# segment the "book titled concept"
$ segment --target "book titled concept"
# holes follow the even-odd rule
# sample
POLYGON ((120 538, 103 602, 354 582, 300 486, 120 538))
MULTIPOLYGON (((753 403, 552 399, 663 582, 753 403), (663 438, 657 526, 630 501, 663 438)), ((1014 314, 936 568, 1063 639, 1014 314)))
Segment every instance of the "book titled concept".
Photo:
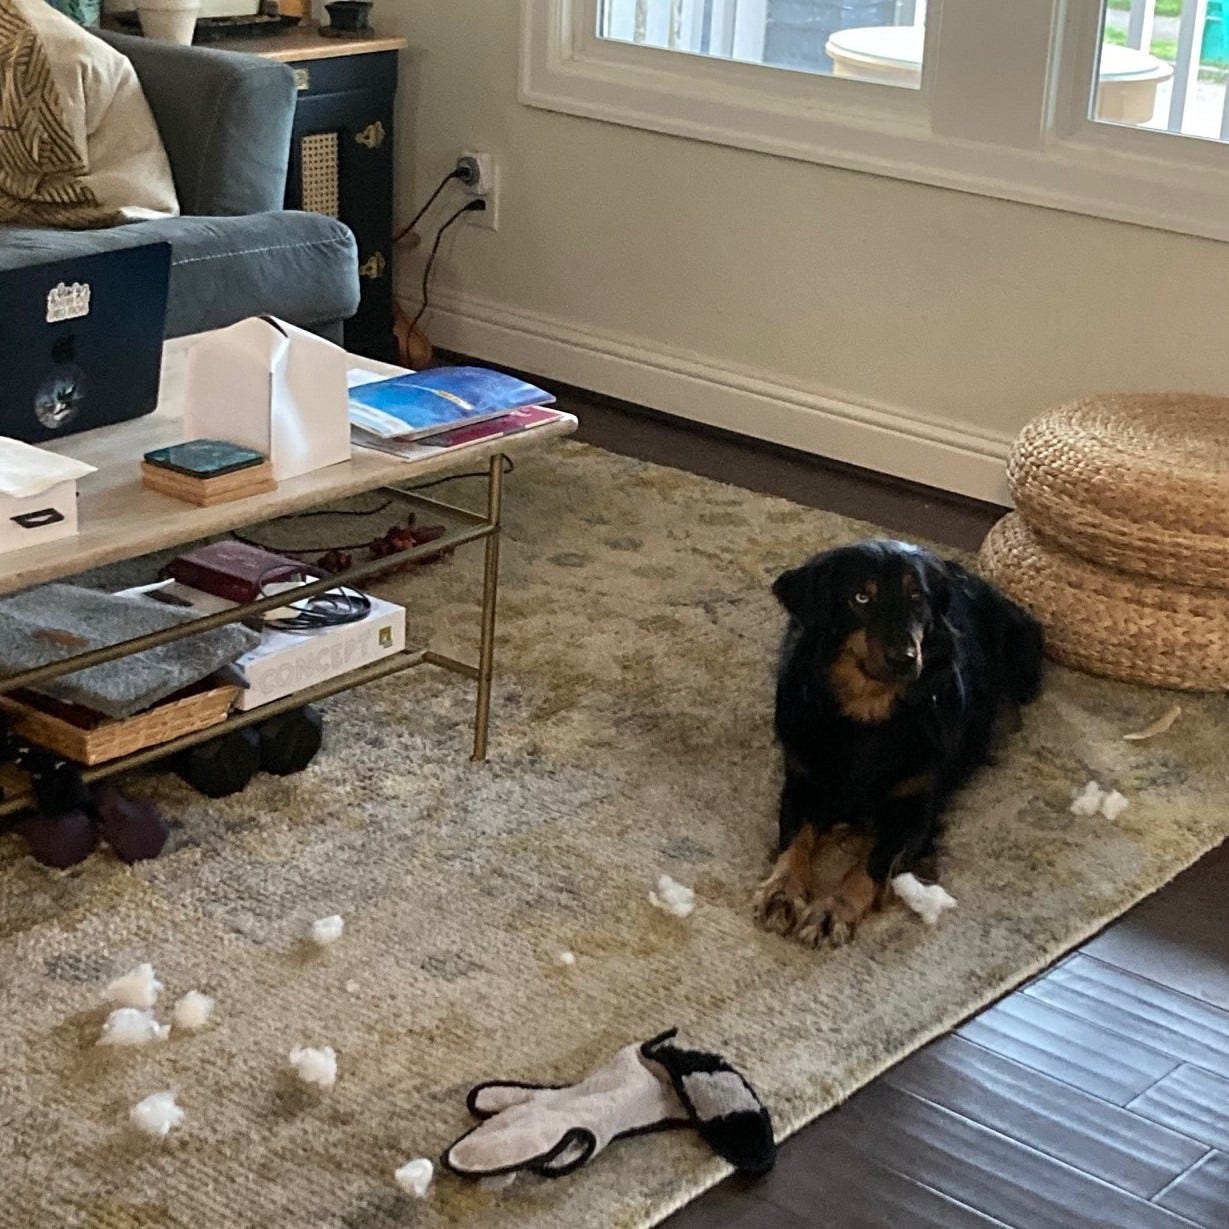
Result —
POLYGON ((553 403, 553 395, 514 376, 478 367, 442 367, 354 385, 349 388, 350 424, 379 439, 411 440, 477 424, 525 408, 553 403))

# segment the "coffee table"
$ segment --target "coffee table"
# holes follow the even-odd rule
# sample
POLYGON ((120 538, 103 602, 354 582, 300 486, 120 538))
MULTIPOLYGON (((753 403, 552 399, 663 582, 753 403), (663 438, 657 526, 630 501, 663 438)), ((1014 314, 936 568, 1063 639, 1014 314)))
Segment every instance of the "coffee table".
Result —
MULTIPOLYGON (((161 551, 373 490, 386 489, 445 523, 446 533, 432 542, 368 562, 304 586, 297 594, 304 598, 342 584, 351 584, 390 567, 478 541, 484 542, 481 614, 476 663, 470 663, 421 647, 410 648, 252 710, 231 714, 224 722, 82 771, 89 783, 160 759, 234 729, 252 725, 346 689, 427 663, 477 682, 472 757, 481 761, 487 752, 493 670, 504 457, 532 451, 575 430, 577 421, 570 416, 500 439, 409 461, 370 449, 353 448, 351 460, 279 484, 275 491, 208 508, 195 507, 142 487, 138 465, 145 451, 182 440, 182 374, 190 337, 166 343, 161 402, 153 415, 65 439, 52 448, 98 467, 79 483, 79 535, 50 544, 0 554, 0 594, 68 577, 88 569, 161 551), (487 475, 485 512, 477 513, 408 490, 422 481, 482 466, 487 475)), ((284 606, 285 596, 266 598, 160 631, 0 678, 0 695, 284 606)), ((28 808, 33 794, 23 790, 0 799, 0 817, 28 808)), ((399 369, 357 357, 352 365, 387 374, 399 369)))

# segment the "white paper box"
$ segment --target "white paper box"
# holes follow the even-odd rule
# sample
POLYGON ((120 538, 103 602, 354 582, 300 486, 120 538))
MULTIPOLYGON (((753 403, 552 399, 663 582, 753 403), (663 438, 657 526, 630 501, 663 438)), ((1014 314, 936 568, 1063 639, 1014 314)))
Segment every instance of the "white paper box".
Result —
POLYGON ((185 380, 184 439, 220 439, 259 451, 270 459, 276 481, 281 481, 350 459, 346 370, 349 356, 339 346, 270 316, 251 317, 229 327, 202 334, 188 352, 185 380))
MULTIPOLYGON (((299 634, 265 629, 261 644, 234 662, 248 684, 234 705, 239 711, 255 708, 403 650, 405 646, 405 608, 368 594, 372 609, 368 616, 360 622, 299 634)), ((236 603, 177 584, 163 582, 134 592, 160 589, 188 602, 202 615, 232 608, 236 603)))
POLYGON ((0 553, 45 544, 74 535, 78 532, 76 480, 60 482, 37 495, 19 498, 0 493, 0 553))
POLYGON ((0 552, 39 546, 77 534, 77 480, 94 471, 93 466, 54 452, 5 437, 0 437, 0 552))

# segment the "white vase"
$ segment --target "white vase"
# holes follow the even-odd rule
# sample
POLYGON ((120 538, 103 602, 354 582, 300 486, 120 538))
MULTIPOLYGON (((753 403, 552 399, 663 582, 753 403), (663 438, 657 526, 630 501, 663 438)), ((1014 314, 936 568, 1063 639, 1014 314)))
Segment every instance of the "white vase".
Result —
POLYGON ((187 45, 191 43, 201 6, 201 0, 136 0, 143 34, 150 39, 187 45))

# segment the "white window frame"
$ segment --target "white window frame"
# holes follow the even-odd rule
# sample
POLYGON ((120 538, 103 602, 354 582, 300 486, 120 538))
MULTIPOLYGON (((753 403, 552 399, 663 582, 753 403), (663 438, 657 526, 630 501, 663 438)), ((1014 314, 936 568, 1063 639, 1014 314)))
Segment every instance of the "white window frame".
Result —
POLYGON ((598 0, 522 0, 520 101, 532 106, 720 144, 1194 235, 1229 241, 1229 145, 1089 120, 1100 35, 1100 0, 929 0, 921 89, 909 90, 598 38, 598 0), (1014 57, 993 59, 979 49, 1001 44, 1010 31, 1014 57))

